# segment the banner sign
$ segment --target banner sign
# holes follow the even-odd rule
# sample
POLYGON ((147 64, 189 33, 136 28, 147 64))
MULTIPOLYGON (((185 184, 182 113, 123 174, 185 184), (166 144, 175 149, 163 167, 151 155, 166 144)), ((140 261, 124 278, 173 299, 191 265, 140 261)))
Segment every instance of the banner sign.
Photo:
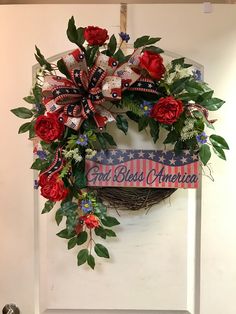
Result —
POLYGON ((187 150, 183 151, 180 155, 176 155, 174 151, 137 150, 125 150, 115 149, 113 150, 104 150, 98 151, 96 155, 91 159, 86 159, 86 168, 87 186, 108 187, 135 187, 164 188, 197 188, 199 180, 199 168, 198 155, 192 154, 187 150))

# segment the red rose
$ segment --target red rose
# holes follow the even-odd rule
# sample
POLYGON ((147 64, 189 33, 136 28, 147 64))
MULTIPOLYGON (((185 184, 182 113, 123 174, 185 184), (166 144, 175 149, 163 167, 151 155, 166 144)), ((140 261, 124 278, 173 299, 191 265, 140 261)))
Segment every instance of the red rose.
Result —
POLYGON ((64 129, 64 124, 59 121, 58 119, 58 115, 54 113, 47 113, 47 116, 42 115, 37 118, 36 120, 35 127, 35 131, 38 137, 39 137, 44 141, 48 143, 49 143, 61 137, 63 133, 64 129))
POLYGON ((164 124, 172 124, 177 121, 179 117, 183 111, 183 105, 181 100, 178 100, 171 96, 169 96, 165 98, 160 98, 158 102, 154 105, 151 111, 150 116, 159 122, 163 123, 164 124))
POLYGON ((148 70, 147 71, 151 77, 157 80, 160 80, 162 76, 165 72, 165 68, 163 64, 163 59, 159 54, 151 52, 152 51, 144 51, 144 52, 140 58, 140 67, 146 70, 148 70))
POLYGON ((84 222, 86 226, 86 227, 90 229, 95 228, 100 226, 100 223, 98 217, 92 214, 90 214, 80 217, 80 220, 84 222))
POLYGON ((64 199, 65 199, 68 194, 68 189, 64 186, 64 182, 63 181, 59 176, 58 174, 54 174, 50 179, 44 174, 43 174, 39 176, 39 185, 41 188, 41 195, 46 198, 52 201, 60 201, 64 199))
POLYGON ((85 28, 84 33, 84 37, 88 44, 92 46, 98 45, 99 46, 103 45, 105 41, 109 38, 108 33, 106 29, 102 29, 98 27, 90 26, 89 26, 85 28))

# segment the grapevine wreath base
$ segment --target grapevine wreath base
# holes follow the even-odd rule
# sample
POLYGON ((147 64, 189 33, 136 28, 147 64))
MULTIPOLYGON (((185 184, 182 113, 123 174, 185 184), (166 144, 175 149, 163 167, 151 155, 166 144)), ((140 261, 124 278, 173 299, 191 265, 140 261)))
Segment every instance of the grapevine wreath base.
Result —
MULTIPOLYGON (((209 111, 218 110, 225 102, 213 96, 214 92, 201 78, 201 73, 185 62, 183 57, 165 63, 161 55, 164 51, 156 45, 160 38, 144 35, 133 42, 134 49, 130 55, 122 50, 122 44, 129 41, 129 35, 121 32, 119 44, 115 35, 109 36, 108 30, 92 26, 76 28, 73 16, 68 23, 67 35, 70 41, 76 45, 76 49, 59 59, 56 64, 49 62, 37 47, 35 56, 40 66, 32 91, 24 100, 29 104, 30 108, 20 107, 10 110, 18 117, 31 120, 20 126, 18 133, 28 132, 31 140, 37 138, 38 142, 34 149, 35 159, 31 168, 40 172, 35 185, 46 200, 42 213, 48 213, 54 209, 56 223, 64 228, 56 234, 67 241, 68 249, 82 246, 77 255, 77 266, 87 263, 93 270, 95 266, 95 257, 110 258, 108 250, 104 245, 104 240, 117 235, 112 228, 119 225, 119 221, 110 215, 106 205, 118 209, 132 209, 149 208, 174 193, 177 189, 163 188, 130 188, 113 187, 89 188, 85 164, 98 158, 99 152, 116 148, 116 131, 113 137, 109 132, 108 125, 127 136, 131 120, 139 132, 146 132, 156 145, 161 143, 172 146, 176 155, 186 151, 199 160, 203 165, 207 165, 213 152, 219 157, 225 160, 225 151, 229 148, 224 138, 214 133, 214 120, 209 120, 209 111), (212 130, 210 137, 205 132, 208 127, 212 130), (165 132, 164 142, 160 136, 161 132, 165 132)), ((177 159, 172 156, 167 161, 174 165, 177 159)), ((183 160, 190 158, 185 156, 183 160)))
POLYGON ((97 197, 101 199, 105 203, 106 203, 109 208, 114 208, 118 210, 133 210, 148 209, 154 205, 159 203, 173 194, 177 189, 171 188, 125 188, 104 187, 102 188, 96 188, 97 197))

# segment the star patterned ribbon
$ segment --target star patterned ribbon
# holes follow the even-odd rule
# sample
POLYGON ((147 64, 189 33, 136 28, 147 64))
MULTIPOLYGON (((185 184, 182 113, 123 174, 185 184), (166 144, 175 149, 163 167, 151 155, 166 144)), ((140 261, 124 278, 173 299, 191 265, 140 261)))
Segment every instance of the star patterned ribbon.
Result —
POLYGON ((43 101, 46 108, 47 112, 58 112, 60 115, 60 119, 67 126, 75 130, 79 129, 84 120, 92 117, 99 128, 103 128, 107 122, 110 122, 115 120, 111 113, 101 105, 106 101, 120 100, 122 96, 122 91, 126 90, 146 92, 147 93, 158 94, 156 83, 147 78, 141 77, 138 67, 141 50, 136 49, 128 61, 118 67, 118 62, 113 58, 99 53, 92 68, 88 70, 84 54, 79 48, 64 57, 62 59, 68 72, 70 75, 70 79, 58 76, 46 76, 42 90, 43 94, 43 101))

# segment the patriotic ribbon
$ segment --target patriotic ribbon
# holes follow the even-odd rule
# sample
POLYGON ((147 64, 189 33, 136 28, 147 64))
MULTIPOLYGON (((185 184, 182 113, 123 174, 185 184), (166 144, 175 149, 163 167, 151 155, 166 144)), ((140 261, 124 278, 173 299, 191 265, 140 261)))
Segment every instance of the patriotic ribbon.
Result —
POLYGON ((55 174, 61 171, 63 167, 64 163, 62 153, 62 149, 60 148, 59 147, 56 151, 54 159, 52 163, 45 171, 40 174, 42 175, 46 175, 49 180, 54 174, 55 174))
POLYGON ((116 60, 101 53, 98 54, 94 66, 89 70, 87 66, 84 53, 79 48, 62 58, 62 59, 70 76, 70 80, 59 76, 46 76, 42 90, 43 96, 43 101, 46 108, 47 112, 58 112, 60 115, 60 119, 67 126, 75 130, 79 129, 84 120, 92 117, 99 128, 103 128, 107 122, 110 122, 115 120, 111 113, 101 105, 103 102, 108 101, 120 100, 122 96, 122 91, 126 90, 139 91, 158 95, 156 83, 150 79, 142 77, 138 69, 139 61, 141 50, 137 49, 126 63, 119 66, 116 60))
POLYGON ((217 120, 218 119, 214 119, 210 120, 208 119, 209 113, 207 109, 202 106, 203 105, 192 103, 194 104, 190 103, 189 103, 187 107, 187 109, 188 109, 190 116, 193 111, 198 111, 202 113, 208 123, 212 124, 216 122, 217 120))

